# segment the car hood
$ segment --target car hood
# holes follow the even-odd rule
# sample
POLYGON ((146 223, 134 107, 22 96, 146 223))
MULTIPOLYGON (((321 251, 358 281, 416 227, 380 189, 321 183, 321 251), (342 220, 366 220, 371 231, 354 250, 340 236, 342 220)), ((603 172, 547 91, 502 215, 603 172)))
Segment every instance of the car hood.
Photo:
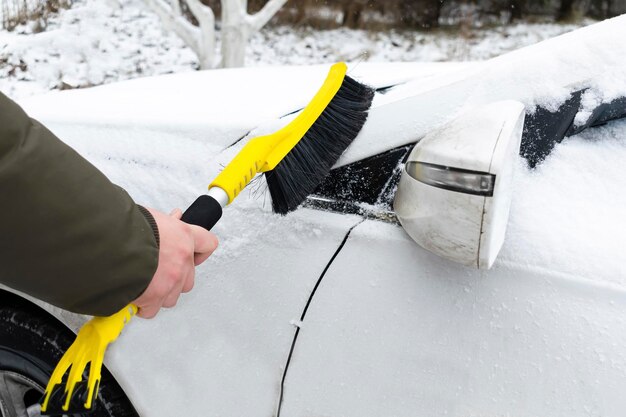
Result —
MULTIPOLYGON (((21 100, 20 103, 30 115, 46 124, 145 128, 184 136, 222 147, 228 146, 251 130, 267 124, 274 125, 276 120, 305 106, 323 82, 330 66, 325 65, 225 69, 182 73, 136 79, 85 89, 54 92, 21 100)), ((437 76, 472 67, 474 63, 416 63, 368 64, 362 63, 350 66, 349 75, 376 88, 381 88, 404 83, 412 80, 437 76)))

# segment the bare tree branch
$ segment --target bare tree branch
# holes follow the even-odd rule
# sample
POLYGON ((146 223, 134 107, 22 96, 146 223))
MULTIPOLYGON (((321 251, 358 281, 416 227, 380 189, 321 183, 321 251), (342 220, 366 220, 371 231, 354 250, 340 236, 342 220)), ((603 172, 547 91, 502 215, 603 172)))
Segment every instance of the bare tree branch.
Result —
POLYGON ((201 68, 212 68, 216 67, 215 58, 216 49, 215 40, 215 17, 211 8, 202 4, 199 0, 186 0, 188 7, 198 21, 200 30, 200 43, 202 50, 198 55, 201 61, 201 68))
POLYGON ((160 18, 164 24, 172 30, 192 49, 197 53, 200 51, 199 36, 199 29, 186 20, 180 13, 175 13, 171 6, 160 0, 143 0, 160 18))
POLYGON ((170 6, 175 15, 182 15, 180 4, 179 0, 170 0, 170 6))
POLYGON ((198 28, 190 23, 182 13, 181 0, 143 0, 147 5, 159 15, 164 25, 175 32, 196 54, 203 69, 214 68, 218 66, 231 67, 239 67, 245 64, 245 51, 250 35, 264 26, 288 0, 269 0, 259 12, 253 15, 247 13, 248 0, 221 0, 222 9, 221 30, 221 57, 216 53, 215 18, 213 10, 199 0, 184 0, 189 10, 198 22, 198 28))
POLYGON ((251 28, 255 31, 259 30, 269 22, 269 21, 288 0, 269 0, 260 11, 253 15, 248 15, 246 19, 251 28))
POLYGON ((215 19, 214 14, 211 8, 202 4, 200 0, 186 0, 187 5, 192 13, 198 21, 201 26, 209 26, 214 27, 214 23, 215 19))

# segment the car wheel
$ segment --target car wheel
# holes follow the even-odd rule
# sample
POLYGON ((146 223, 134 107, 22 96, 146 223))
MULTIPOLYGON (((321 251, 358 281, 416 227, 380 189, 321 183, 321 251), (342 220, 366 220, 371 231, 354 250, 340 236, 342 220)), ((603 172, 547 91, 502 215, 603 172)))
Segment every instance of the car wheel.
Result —
MULTIPOLYGON (((51 373, 64 352, 74 340, 76 335, 41 309, 23 300, 12 297, 0 297, 0 417, 28 417, 27 408, 40 401, 51 373)), ((92 417, 139 417, 127 397, 108 371, 103 368, 99 395, 94 411, 88 414, 92 417)))

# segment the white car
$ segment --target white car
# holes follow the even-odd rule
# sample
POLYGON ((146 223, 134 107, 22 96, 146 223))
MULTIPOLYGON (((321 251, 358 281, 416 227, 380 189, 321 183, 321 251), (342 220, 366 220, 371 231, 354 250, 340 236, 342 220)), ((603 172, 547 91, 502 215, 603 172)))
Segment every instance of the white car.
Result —
MULTIPOLYGON (((103 382, 96 416, 174 417, 179 416, 261 417, 418 416, 624 416, 626 401, 626 120, 614 120, 626 116, 626 15, 478 64, 359 64, 349 74, 379 89, 367 124, 316 193, 299 209, 285 216, 272 215, 262 179, 227 208, 215 229, 221 247, 199 270, 194 290, 154 320, 134 319, 106 355, 107 377, 103 382), (482 190, 482 180, 496 177, 495 185, 482 190)), ((56 93, 23 101, 22 106, 131 193, 136 202, 164 210, 189 205, 250 135, 270 131, 283 123, 279 118, 302 107, 321 83, 328 66, 207 71, 136 80, 97 88, 56 93)), ((8 290, 0 290, 0 417, 26 416, 26 408, 39 400, 50 372, 85 319, 8 290)))

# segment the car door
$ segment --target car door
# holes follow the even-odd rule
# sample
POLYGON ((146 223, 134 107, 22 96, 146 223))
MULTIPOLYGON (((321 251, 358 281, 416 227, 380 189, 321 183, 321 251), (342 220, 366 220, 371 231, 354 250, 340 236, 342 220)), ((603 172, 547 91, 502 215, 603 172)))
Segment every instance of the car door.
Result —
MULTIPOLYGON (((360 190, 371 172, 380 173, 383 159, 391 167, 403 157, 389 158, 390 152, 345 168, 342 177, 338 171, 318 199, 330 208, 359 210, 364 219, 354 227, 321 280, 302 321, 287 370, 280 416, 466 416, 503 415, 526 416, 621 416, 626 405, 622 392, 626 382, 626 322, 626 270, 623 266, 626 224, 621 213, 625 202, 621 159, 626 157, 626 120, 589 130, 557 146, 553 155, 532 171, 521 160, 517 170, 509 227, 502 251, 492 270, 478 270, 446 261, 417 246, 394 220, 390 203, 393 187, 388 185, 377 189, 384 194, 373 200, 360 190)), ((390 168, 385 173, 390 178, 398 171, 390 168)))

